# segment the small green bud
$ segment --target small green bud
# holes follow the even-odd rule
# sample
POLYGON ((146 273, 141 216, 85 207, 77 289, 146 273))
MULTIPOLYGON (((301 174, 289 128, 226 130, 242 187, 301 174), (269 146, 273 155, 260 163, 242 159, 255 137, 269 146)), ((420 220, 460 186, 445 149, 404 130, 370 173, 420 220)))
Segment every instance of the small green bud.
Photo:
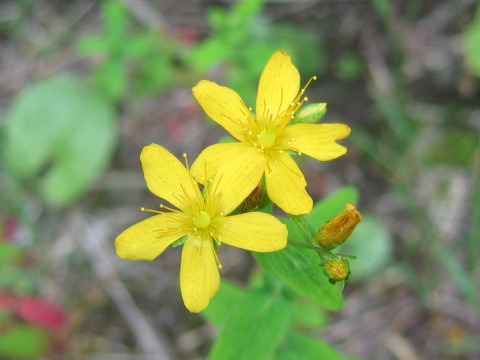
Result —
POLYGON ((317 103, 315 104, 309 104, 304 106, 295 113, 293 121, 294 124, 301 123, 314 124, 318 123, 327 112, 327 103, 317 103))
POLYGON ((342 258, 337 259, 333 258, 326 260, 323 266, 324 268, 324 273, 328 278, 330 283, 334 284, 334 283, 347 280, 351 273, 350 270, 349 263, 346 259, 342 258))

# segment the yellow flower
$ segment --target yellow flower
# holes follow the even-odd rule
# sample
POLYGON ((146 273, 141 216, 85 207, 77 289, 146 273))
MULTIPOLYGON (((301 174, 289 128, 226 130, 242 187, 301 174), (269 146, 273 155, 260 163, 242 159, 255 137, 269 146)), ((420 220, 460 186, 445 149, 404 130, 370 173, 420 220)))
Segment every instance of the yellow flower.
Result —
POLYGON ((160 204, 161 209, 171 210, 169 212, 149 210, 158 214, 130 227, 118 236, 115 241, 116 250, 119 257, 130 260, 153 260, 175 241, 183 236, 187 236, 182 253, 180 275, 180 285, 183 300, 187 309, 193 312, 199 312, 206 308, 218 289, 220 282, 219 268, 220 266, 216 252, 216 245, 222 243, 249 250, 260 252, 276 251, 285 247, 287 243, 287 227, 272 215, 256 212, 226 216, 238 206, 257 184, 252 175, 261 160, 251 160, 248 154, 241 155, 245 161, 239 166, 226 165, 218 170, 217 174, 208 185, 204 197, 197 183, 182 163, 166 149, 156 144, 152 144, 143 148, 140 158, 147 186, 152 193, 174 205, 177 210, 160 204))
POLYGON ((258 165, 251 175, 259 182, 263 174, 266 174, 267 193, 272 201, 286 212, 297 215, 309 213, 312 208, 313 202, 305 189, 307 183, 300 169, 287 151, 291 150, 300 154, 306 154, 320 161, 332 160, 346 153, 347 149, 334 141, 348 137, 352 130, 345 124, 291 124, 291 120, 296 112, 307 99, 303 97, 306 88, 314 78, 310 79, 304 88, 300 90, 300 76, 296 67, 292 64, 290 55, 283 51, 278 51, 271 57, 262 74, 259 83, 256 104, 256 113, 255 117, 236 92, 210 81, 202 80, 193 89, 193 94, 208 116, 227 130, 238 142, 217 144, 207 147, 200 155, 192 166, 192 173, 199 182, 205 184, 207 180, 213 177, 220 166, 227 162, 240 166, 244 158, 241 154, 248 151, 251 155, 247 161, 255 161, 258 165))

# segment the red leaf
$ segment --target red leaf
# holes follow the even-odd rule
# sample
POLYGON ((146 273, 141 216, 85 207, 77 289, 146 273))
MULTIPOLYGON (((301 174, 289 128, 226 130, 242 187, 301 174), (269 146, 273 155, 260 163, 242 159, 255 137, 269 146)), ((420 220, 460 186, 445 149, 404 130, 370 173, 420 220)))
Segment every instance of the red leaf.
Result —
POLYGON ((34 324, 52 331, 60 331, 66 326, 67 320, 67 315, 65 311, 57 305, 44 299, 38 298, 25 298, 19 299, 19 303, 17 307, 17 313, 22 319, 29 323, 34 324))

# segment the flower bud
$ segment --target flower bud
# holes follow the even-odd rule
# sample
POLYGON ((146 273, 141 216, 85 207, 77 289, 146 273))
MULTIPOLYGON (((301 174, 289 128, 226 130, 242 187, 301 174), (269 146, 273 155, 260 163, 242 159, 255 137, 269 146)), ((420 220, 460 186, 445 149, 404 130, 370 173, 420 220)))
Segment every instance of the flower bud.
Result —
POLYGON ((244 213, 245 212, 251 211, 260 205, 263 199, 265 192, 263 188, 262 182, 260 181, 256 188, 254 188, 252 192, 248 195, 246 199, 244 200, 242 209, 244 213))
POLYGON ((329 278, 329 282, 333 284, 337 282, 347 280, 351 273, 350 271, 349 262, 345 259, 342 258, 338 259, 330 259, 325 261, 324 265, 324 274, 329 278))
POLYGON ((296 112, 294 116, 293 123, 301 123, 314 124, 318 123, 321 119, 327 112, 327 103, 318 103, 314 104, 310 104, 304 106, 296 112))
POLYGON ((344 211, 337 215, 318 229, 316 234, 315 239, 322 248, 331 249, 343 243, 352 233, 357 224, 362 220, 361 215, 354 205, 351 204, 347 204, 344 211))

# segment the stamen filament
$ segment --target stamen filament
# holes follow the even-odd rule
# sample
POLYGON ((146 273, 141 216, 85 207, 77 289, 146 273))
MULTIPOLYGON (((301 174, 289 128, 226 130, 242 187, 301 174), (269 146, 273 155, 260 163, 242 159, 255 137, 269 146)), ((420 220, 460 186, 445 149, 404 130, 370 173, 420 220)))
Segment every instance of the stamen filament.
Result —
POLYGON ((166 213, 158 210, 148 209, 147 209, 143 207, 141 207, 141 211, 144 212, 148 212, 160 214, 166 213))
POLYGON ((162 208, 163 208, 176 213, 183 213, 182 211, 172 208, 169 207, 163 204, 160 204, 159 207, 162 208))

